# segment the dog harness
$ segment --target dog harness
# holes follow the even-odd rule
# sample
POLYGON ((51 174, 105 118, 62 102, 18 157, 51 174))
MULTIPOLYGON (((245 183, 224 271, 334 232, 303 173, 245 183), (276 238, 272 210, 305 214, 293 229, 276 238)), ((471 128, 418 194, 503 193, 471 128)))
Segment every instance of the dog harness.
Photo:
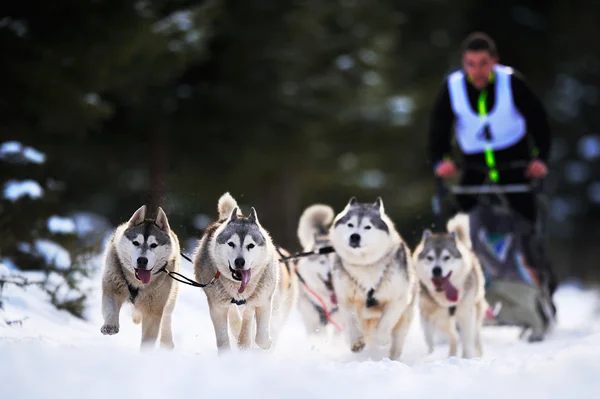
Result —
POLYGON ((336 259, 335 267, 343 271, 354 283, 357 286, 364 292, 365 292, 367 297, 365 303, 366 308, 377 306, 379 302, 374 296, 375 292, 379 287, 392 262, 391 261, 387 262, 379 278, 373 287, 369 289, 365 288, 343 265, 341 260, 338 256, 336 259))
MULTIPOLYGON (((435 299, 432 295, 428 290, 427 286, 421 282, 420 281, 421 291, 427 294, 431 300, 435 301, 435 299)), ((456 305, 452 305, 447 308, 450 317, 454 316, 456 312, 456 305)))
POLYGON ((129 299, 134 306, 137 297, 139 293, 139 288, 134 287, 128 280, 125 275, 122 265, 120 268, 121 273, 126 284, 130 295, 129 299))
MULTIPOLYGON (((129 298, 130 302, 135 305, 135 302, 139 294, 140 288, 137 288, 130 283, 126 276, 122 266, 120 265, 119 270, 120 268, 121 274, 127 286, 130 295, 129 298)), ((158 274, 164 271, 166 271, 166 267, 168 266, 168 262, 165 262, 165 264, 155 272, 152 274, 154 275, 158 274)))

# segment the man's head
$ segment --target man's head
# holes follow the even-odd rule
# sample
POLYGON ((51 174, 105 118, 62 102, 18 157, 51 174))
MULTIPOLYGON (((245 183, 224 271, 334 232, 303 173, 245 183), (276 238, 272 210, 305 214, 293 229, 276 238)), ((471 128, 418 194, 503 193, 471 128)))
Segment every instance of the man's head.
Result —
POLYGON ((498 56, 495 43, 488 35, 480 32, 474 32, 467 37, 464 41, 461 48, 462 52, 462 60, 463 68, 474 86, 480 89, 487 85, 494 66, 498 61, 498 56))

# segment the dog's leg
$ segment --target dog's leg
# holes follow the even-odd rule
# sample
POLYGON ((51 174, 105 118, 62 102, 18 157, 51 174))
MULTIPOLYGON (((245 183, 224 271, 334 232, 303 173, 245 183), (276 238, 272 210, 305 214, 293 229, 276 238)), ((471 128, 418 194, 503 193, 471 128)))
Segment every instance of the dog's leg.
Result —
POLYGON ((483 323, 485 317, 486 307, 480 305, 476 307, 477 313, 478 311, 477 317, 475 335, 475 351, 476 351, 475 355, 478 357, 483 357, 483 351, 481 337, 481 331, 483 323))
POLYGON ((476 315, 472 308, 464 308, 462 309, 457 309, 456 318, 460 331, 461 342, 463 349, 463 358, 473 358, 475 354, 476 326, 476 315))
POLYGON ((252 324, 254 320, 255 308, 249 305, 245 305, 245 308, 243 312, 242 323, 238 340, 238 346, 243 349, 251 348, 252 344, 252 324))
POLYGON ((414 317, 415 308, 413 302, 407 306, 404 307, 404 310, 396 324, 391 332, 392 338, 392 343, 390 353, 390 359, 395 360, 399 359, 402 354, 403 349, 406 338, 414 317))
POLYGON ((421 324, 423 331, 429 354, 433 353, 434 349, 434 327, 427 319, 424 315, 425 314, 421 314, 421 324))
POLYGON ((237 305, 230 305, 229 307, 228 314, 229 326, 232 333, 235 339, 238 340, 240 335, 242 320, 239 310, 237 305))
POLYGON ((482 357, 483 355, 483 351, 481 338, 481 334, 480 327, 478 326, 476 327, 475 344, 475 356, 478 357, 482 357))
POLYGON ((102 296, 102 312, 104 320, 104 324, 100 329, 102 334, 107 335, 113 335, 119 333, 119 320, 120 310, 122 306, 123 300, 117 296, 113 294, 107 293, 103 291, 102 296))
POLYGON ((365 346, 365 340, 364 335, 359 326, 359 319, 356 310, 355 306, 351 303, 340 303, 340 309, 343 313, 345 315, 347 332, 351 347, 352 352, 359 352, 363 350, 365 346))
POLYGON ((459 335, 456 326, 456 320, 454 316, 450 316, 447 320, 445 324, 445 333, 447 334, 449 343, 449 357, 456 357, 457 355, 459 335))
POLYGON ((375 337, 378 343, 384 345, 388 344, 392 339, 392 331, 395 327, 404 313, 408 310, 407 307, 410 306, 402 301, 394 301, 392 300, 386 304, 382 311, 382 315, 376 328, 375 337))
POLYGON ((143 350, 153 348, 155 345, 158 337, 159 331, 161 325, 162 313, 155 312, 151 313, 144 313, 142 319, 142 335, 140 348, 143 350))
POLYGON ((172 333, 172 315, 175 305, 175 297, 171 300, 167 301, 163 314, 161 322, 160 333, 161 334, 160 341, 161 347, 171 350, 174 348, 174 345, 172 333))
POLYGON ((272 344, 271 327, 271 304, 269 301, 269 304, 262 306, 256 308, 256 336, 255 341, 257 346, 265 350, 269 350, 272 344))
POLYGON ((330 325, 333 330, 332 329, 333 333, 334 336, 338 336, 343 335, 343 331, 345 323, 343 316, 341 311, 336 311, 336 312, 330 315, 332 319, 336 324, 340 326, 340 330, 337 329, 330 325))
POLYGON ((320 319, 319 314, 315 307, 306 298, 302 297, 298 301, 297 305, 297 309, 303 321, 306 331, 309 336, 316 333, 319 329, 320 323, 320 319))
POLYGON ((218 352, 222 353, 230 349, 230 345, 228 329, 228 309, 229 305, 223 306, 209 302, 209 309, 210 315, 215 333, 218 352))

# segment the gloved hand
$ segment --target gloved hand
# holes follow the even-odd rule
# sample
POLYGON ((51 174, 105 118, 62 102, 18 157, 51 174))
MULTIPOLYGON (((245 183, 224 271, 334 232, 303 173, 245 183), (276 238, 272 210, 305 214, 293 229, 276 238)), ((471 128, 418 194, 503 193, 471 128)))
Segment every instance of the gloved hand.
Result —
POLYGON ((440 177, 442 178, 446 178, 454 176, 458 174, 458 170, 455 165, 453 161, 447 160, 445 160, 440 162, 437 166, 435 170, 435 174, 440 177))
POLYGON ((548 173, 548 169, 544 162, 540 160, 534 160, 529 163, 529 164, 525 173, 526 176, 540 179, 545 177, 548 173))

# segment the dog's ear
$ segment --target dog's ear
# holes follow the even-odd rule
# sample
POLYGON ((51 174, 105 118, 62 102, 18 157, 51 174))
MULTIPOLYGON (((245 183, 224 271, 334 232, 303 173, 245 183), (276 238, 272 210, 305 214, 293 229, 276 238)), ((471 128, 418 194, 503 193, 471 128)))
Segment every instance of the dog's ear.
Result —
POLYGON ((170 228, 167 216, 162 207, 159 207, 158 210, 156 221, 157 226, 164 232, 168 234, 170 232, 170 228))
POLYGON ((248 218, 249 221, 259 226, 260 228, 260 224, 258 218, 257 213, 254 207, 251 207, 250 214, 248 218))
POLYGON ((352 196, 354 197, 351 197, 344 209, 344 211, 346 211, 355 206, 358 204, 356 197, 352 196))
POLYGON ((128 223, 130 227, 141 223, 145 220, 146 212, 146 205, 143 205, 137 210, 135 212, 131 217, 128 222, 128 223))
POLYGON ((422 240, 425 241, 432 237, 432 233, 430 229, 425 229, 423 232, 422 236, 422 240))
POLYGON ((374 204, 373 205, 377 210, 378 208, 379 213, 382 214, 384 213, 384 208, 383 201, 381 197, 377 197, 377 198, 374 204))
POLYGON ((239 209, 237 206, 233 208, 229 217, 229 221, 233 221, 237 219, 238 217, 238 213, 239 209))

